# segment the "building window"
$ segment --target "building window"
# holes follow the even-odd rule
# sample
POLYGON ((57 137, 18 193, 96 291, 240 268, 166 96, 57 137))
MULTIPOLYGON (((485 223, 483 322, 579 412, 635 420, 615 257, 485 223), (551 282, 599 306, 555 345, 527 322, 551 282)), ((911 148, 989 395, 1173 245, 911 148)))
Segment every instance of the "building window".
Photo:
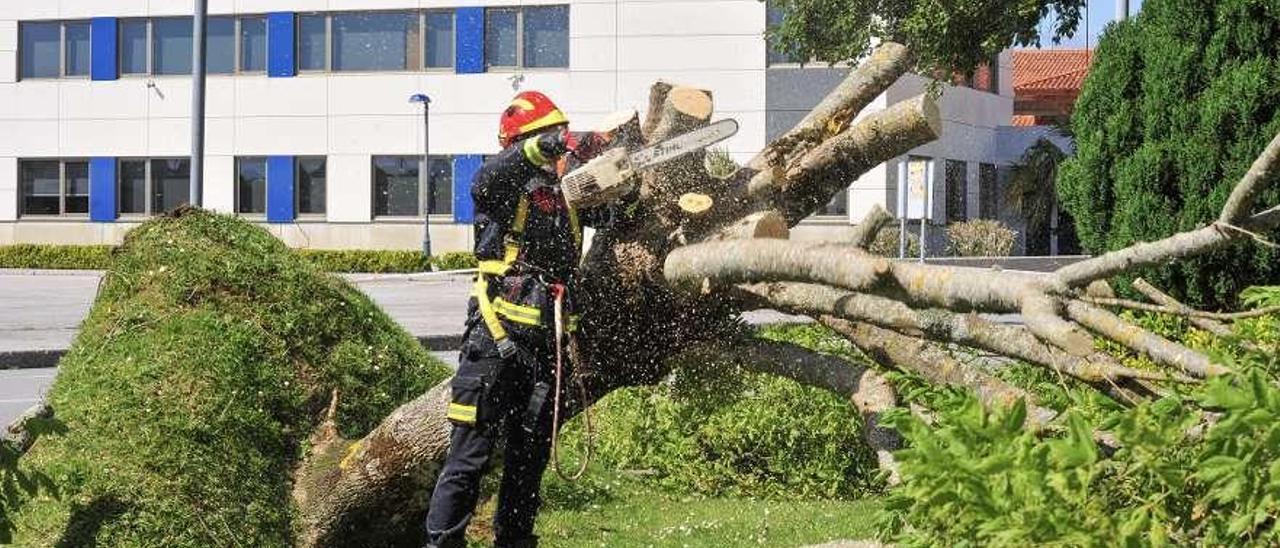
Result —
POLYGON ((250 73, 259 73, 266 72, 268 60, 267 43, 267 22, 265 17, 244 17, 239 20, 240 28, 239 38, 240 52, 239 58, 240 64, 240 71, 250 73))
POLYGON ((328 48, 328 19, 326 15, 311 14, 298 16, 298 68, 302 71, 320 71, 327 70, 328 48))
POLYGON ((152 46, 153 72, 158 75, 190 75, 192 71, 192 39, 193 24, 191 18, 165 18, 152 20, 153 41, 152 46))
POLYGON ((454 11, 427 11, 424 16, 425 40, 424 59, 425 67, 429 69, 438 68, 453 68, 455 58, 455 36, 454 11))
POLYGON ((411 217, 419 216, 419 157, 411 156, 374 156, 373 161, 374 185, 374 217, 392 216, 411 217))
POLYGON ((65 76, 86 76, 90 75, 91 59, 90 24, 86 22, 70 22, 64 24, 65 76))
POLYGON ((235 72, 236 62, 236 22, 234 18, 228 17, 210 17, 207 21, 207 30, 206 74, 231 74, 235 72))
POLYGON ((21 215, 37 216, 86 215, 89 210, 89 189, 88 162, 83 160, 40 160, 20 162, 21 215))
POLYGON ((20 28, 21 58, 21 75, 25 78, 56 78, 61 76, 61 24, 56 22, 48 23, 22 23, 20 28))
POLYGON ((145 215, 149 213, 148 202, 148 163, 144 160, 124 160, 119 163, 119 210, 122 215, 145 215))
POLYGON ((133 20, 122 20, 119 24, 119 37, 120 41, 119 50, 119 65, 121 74, 146 74, 150 72, 148 64, 148 24, 146 20, 140 19, 133 20))
POLYGON ((326 211, 327 166, 325 157, 302 157, 297 160, 297 183, 296 187, 297 197, 297 214, 302 215, 323 215, 326 211))
POLYGON ((524 67, 536 68, 569 67, 569 41, 568 37, 569 21, 569 6, 540 6, 523 8, 523 27, 524 67))
POLYGON ((948 223, 967 221, 967 163, 962 161, 947 160, 945 164, 946 198, 946 219, 948 223))
MULTIPOLYGON (((374 217, 421 217, 423 202, 422 179, 420 175, 421 156, 374 156, 373 161, 374 183, 374 217)), ((429 172, 431 176, 431 214, 452 214, 452 158, 447 156, 431 156, 429 172)))
POLYGON ((493 8, 486 10, 485 45, 485 58, 488 68, 567 68, 569 64, 569 6, 538 6, 522 8, 493 8))
POLYGON ((999 212, 997 170, 995 164, 981 163, 979 167, 979 201, 980 219, 997 219, 999 212))
POLYGON ((155 214, 172 210, 183 204, 189 203, 190 185, 190 161, 186 159, 157 159, 151 161, 151 212, 155 214))
POLYGON ((821 209, 814 215, 817 217, 848 217, 849 195, 849 189, 846 187, 835 194, 830 202, 821 209))
POLYGON ((247 158, 238 158, 236 164, 236 210, 237 214, 256 215, 263 215, 266 211, 266 188, 267 184, 266 167, 267 161, 265 157, 249 157, 247 158))
POLYGON ((118 165, 118 198, 119 210, 122 215, 152 215, 162 213, 189 202, 190 168, 190 160, 185 158, 173 158, 171 159, 133 159, 121 160, 118 165))
POLYGON ((418 68, 418 16, 414 13, 352 13, 332 16, 333 48, 332 70, 337 71, 400 71, 418 68))

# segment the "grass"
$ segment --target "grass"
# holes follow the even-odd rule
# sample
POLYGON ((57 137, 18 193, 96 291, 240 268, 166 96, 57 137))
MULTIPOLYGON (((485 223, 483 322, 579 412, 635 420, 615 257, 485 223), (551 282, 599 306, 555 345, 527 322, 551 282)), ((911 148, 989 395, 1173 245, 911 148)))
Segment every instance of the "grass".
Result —
MULTIPOLYGON (((392 250, 330 250, 300 249, 295 251, 296 256, 324 271, 338 273, 404 273, 423 272, 433 265, 439 270, 452 270, 473 268, 477 265, 473 254, 466 252, 449 252, 428 259, 418 251, 392 250)), ((74 270, 105 270, 110 265, 111 259, 117 248, 104 245, 56 245, 17 244, 0 246, 0 268, 25 269, 74 270)))
MULTIPOLYGON (((594 463, 587 476, 575 483, 566 482, 549 469, 543 483, 545 503, 535 530, 545 545, 565 548, 586 547, 725 547, 766 546, 789 547, 822 543, 840 539, 869 539, 875 536, 875 518, 882 505, 878 498, 851 500, 769 500, 688 496, 656 489, 645 479, 594 463)), ((473 548, 488 546, 492 539, 484 524, 493 509, 491 501, 482 508, 479 527, 473 527, 470 544, 473 548)))
POLYGON ((66 433, 41 439, 19 463, 24 470, 49 477, 54 487, 25 502, 13 516, 17 546, 290 546, 296 527, 290 477, 336 388, 341 396, 336 418, 340 432, 349 439, 364 434, 400 403, 421 394, 449 372, 356 288, 304 261, 265 230, 233 217, 190 211, 176 218, 153 219, 130 232, 123 246, 111 254, 110 267, 99 294, 47 397, 66 433))

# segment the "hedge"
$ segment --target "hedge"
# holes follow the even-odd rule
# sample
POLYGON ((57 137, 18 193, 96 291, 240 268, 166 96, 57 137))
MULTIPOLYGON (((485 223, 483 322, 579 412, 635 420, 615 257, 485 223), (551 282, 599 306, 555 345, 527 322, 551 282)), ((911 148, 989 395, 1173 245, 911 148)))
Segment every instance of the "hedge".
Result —
MULTIPOLYGON (((299 249, 294 252, 304 260, 327 272, 342 273, 409 273, 426 271, 429 264, 434 264, 438 270, 453 270, 474 268, 476 264, 473 254, 466 252, 452 252, 443 254, 428 260, 418 251, 384 250, 331 250, 299 249)), ((0 247, 0 268, 19 269, 106 270, 115 247, 98 245, 92 246, 16 244, 0 247)))

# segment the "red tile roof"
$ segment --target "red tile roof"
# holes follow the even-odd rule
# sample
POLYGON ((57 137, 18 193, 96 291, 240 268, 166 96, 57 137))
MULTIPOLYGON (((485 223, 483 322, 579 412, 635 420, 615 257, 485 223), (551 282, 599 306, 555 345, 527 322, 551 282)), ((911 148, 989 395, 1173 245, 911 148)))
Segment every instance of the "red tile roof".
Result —
POLYGON ((1022 91, 1079 90, 1083 87, 1092 56, 1090 50, 1076 49, 1018 49, 1013 51, 1013 82, 1015 93, 1022 91))

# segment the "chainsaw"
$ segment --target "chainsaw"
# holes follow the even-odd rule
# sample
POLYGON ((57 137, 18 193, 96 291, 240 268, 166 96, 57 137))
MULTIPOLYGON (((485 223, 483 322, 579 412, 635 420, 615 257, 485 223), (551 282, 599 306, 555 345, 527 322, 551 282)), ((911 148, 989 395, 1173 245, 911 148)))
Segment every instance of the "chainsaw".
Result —
POLYGON ((739 123, 732 119, 725 119, 631 153, 624 147, 613 148, 564 176, 561 185, 563 194, 567 202, 575 208, 587 208, 614 201, 628 194, 632 189, 639 173, 691 153, 698 151, 736 135, 739 123))

